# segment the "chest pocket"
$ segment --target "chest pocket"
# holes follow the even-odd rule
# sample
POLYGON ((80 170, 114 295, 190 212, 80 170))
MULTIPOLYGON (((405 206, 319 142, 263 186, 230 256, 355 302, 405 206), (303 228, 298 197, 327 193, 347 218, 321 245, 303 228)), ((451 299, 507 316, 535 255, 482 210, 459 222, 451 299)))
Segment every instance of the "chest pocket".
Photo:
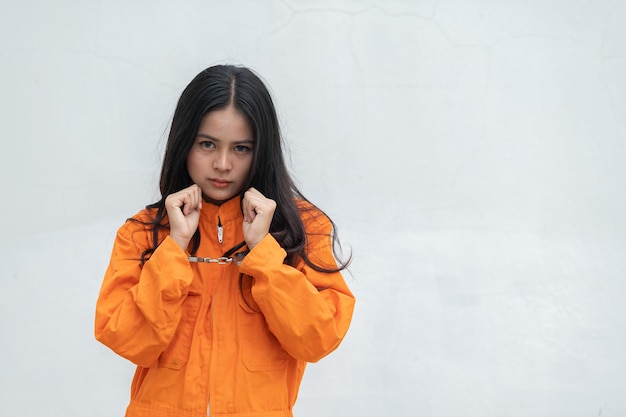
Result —
POLYGON ((191 289, 182 305, 182 316, 177 329, 170 344, 160 356, 158 362, 160 367, 179 370, 187 364, 189 357, 195 326, 200 308, 202 298, 199 292, 192 292, 191 289))
POLYGON ((258 308, 251 295, 251 289, 252 279, 248 276, 243 276, 239 301, 238 318, 239 324, 239 336, 242 342, 242 361, 247 370, 255 372, 264 371, 282 370, 286 368, 290 356, 280 345, 279 341, 276 338, 269 330, 267 324, 263 315, 258 308))

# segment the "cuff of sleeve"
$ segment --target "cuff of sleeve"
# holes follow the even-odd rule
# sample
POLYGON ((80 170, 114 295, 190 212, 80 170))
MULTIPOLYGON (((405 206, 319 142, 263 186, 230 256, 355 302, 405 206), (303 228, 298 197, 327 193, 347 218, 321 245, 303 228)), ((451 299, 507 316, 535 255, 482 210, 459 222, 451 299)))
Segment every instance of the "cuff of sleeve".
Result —
POLYGON ((158 272, 157 276, 161 277, 161 290, 162 296, 165 301, 174 301, 186 295, 193 279, 193 273, 190 266, 187 253, 171 238, 168 235, 157 248, 146 265, 150 264, 158 272))
POLYGON ((240 267, 240 272, 252 276, 257 277, 262 270, 267 270, 268 266, 277 265, 282 265, 286 257, 287 253, 278 243, 272 235, 268 233, 249 253, 244 259, 240 267))

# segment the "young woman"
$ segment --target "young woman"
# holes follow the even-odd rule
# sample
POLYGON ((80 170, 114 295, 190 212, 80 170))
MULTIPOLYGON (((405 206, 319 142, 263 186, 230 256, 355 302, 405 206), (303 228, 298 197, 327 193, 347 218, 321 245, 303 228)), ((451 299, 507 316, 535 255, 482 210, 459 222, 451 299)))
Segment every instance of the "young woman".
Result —
POLYGON ((284 163, 280 133, 273 101, 261 80, 249 69, 231 66, 214 66, 203 71, 194 78, 181 95, 172 122, 160 178, 161 199, 132 217, 119 229, 97 303, 95 329, 96 339, 137 365, 126 415, 155 417, 256 416, 291 416, 306 363, 317 361, 338 347, 349 328, 355 301, 340 272, 347 264, 335 260, 333 222, 320 210, 306 200, 293 184, 284 163))

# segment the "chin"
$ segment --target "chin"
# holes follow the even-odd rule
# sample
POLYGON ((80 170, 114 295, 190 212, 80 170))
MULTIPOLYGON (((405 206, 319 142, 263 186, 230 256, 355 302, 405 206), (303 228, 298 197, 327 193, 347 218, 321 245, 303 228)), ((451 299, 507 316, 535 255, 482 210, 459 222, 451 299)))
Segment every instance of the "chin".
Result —
POLYGON ((220 205, 236 196, 236 194, 232 195, 228 194, 215 195, 217 194, 211 193, 212 194, 203 193, 203 200, 211 204, 220 205))

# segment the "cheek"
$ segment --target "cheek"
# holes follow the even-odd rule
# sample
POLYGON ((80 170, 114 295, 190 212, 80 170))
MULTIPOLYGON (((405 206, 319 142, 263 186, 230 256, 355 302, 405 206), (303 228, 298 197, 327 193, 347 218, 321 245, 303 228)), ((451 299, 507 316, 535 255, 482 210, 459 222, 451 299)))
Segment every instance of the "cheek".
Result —
POLYGON ((251 176, 253 168, 254 162, 253 164, 254 159, 252 155, 250 155, 250 157, 245 161, 243 170, 245 173, 245 175, 246 177, 250 175, 251 176))
POLYGON ((201 165, 201 160, 200 156, 198 152, 191 151, 188 155, 186 161, 186 165, 188 173, 191 175, 199 170, 201 165))

